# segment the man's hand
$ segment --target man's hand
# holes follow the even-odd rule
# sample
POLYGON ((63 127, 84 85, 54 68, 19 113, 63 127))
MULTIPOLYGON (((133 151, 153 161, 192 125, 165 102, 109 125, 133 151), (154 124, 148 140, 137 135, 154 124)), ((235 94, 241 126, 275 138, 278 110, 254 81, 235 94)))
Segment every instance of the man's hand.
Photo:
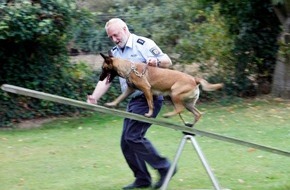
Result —
POLYGON ((97 102, 95 98, 91 95, 87 95, 87 103, 93 104, 97 104, 97 102))
POLYGON ((154 57, 152 57, 147 60, 147 64, 150 66, 156 67, 160 66, 158 64, 159 60, 156 58, 154 57))

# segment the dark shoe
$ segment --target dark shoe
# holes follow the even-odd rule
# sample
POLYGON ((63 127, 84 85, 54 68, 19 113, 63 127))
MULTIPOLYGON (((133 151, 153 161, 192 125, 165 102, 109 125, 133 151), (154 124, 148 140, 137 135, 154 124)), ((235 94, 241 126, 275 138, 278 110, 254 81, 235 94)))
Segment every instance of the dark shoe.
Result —
MULTIPOLYGON (((159 181, 154 184, 153 188, 155 189, 159 189, 163 184, 166 178, 166 176, 170 168, 171 167, 164 169, 160 169, 159 171, 160 177, 159 181)), ((177 170, 177 168, 175 168, 171 177, 172 177, 176 174, 177 170)))
POLYGON ((123 186, 123 190, 136 189, 144 188, 148 188, 151 187, 151 184, 144 185, 140 185, 133 183, 128 185, 124 187, 123 186))

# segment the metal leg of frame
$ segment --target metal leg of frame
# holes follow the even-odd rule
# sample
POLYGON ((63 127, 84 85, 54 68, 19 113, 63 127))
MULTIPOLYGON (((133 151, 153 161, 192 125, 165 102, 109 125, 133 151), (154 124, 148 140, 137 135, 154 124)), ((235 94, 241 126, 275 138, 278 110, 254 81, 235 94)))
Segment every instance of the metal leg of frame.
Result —
POLYGON ((178 149, 173 162, 168 172, 164 182, 161 188, 161 190, 166 190, 170 180, 177 165, 178 159, 179 161, 180 156, 185 144, 188 139, 191 140, 192 144, 196 151, 209 177, 215 189, 216 190, 221 190, 221 189, 216 178, 215 177, 202 151, 193 134, 185 134, 181 141, 178 149))

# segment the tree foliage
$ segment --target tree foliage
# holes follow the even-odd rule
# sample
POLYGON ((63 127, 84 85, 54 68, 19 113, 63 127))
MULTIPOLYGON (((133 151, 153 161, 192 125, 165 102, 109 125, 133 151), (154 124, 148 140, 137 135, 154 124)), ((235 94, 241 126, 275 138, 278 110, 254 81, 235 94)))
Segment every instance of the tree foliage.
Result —
MULTIPOLYGON (((240 96, 251 96, 261 93, 269 93, 272 80, 275 63, 276 55, 278 49, 277 36, 280 30, 279 23, 275 14, 270 0, 246 1, 208 0, 187 1, 183 0, 177 1, 170 0, 150 1, 145 2, 136 0, 124 1, 112 1, 111 9, 102 12, 104 22, 112 17, 119 17, 125 20, 137 34, 149 37, 153 39, 160 45, 163 50, 169 54, 179 54, 178 59, 174 59, 174 63, 178 62, 184 64, 189 64, 193 62, 198 62, 205 72, 213 59, 217 65, 217 77, 227 83, 227 93, 240 96)), ((103 43, 102 49, 107 45, 109 49, 109 43, 103 43)), ((105 40, 100 36, 100 41, 105 42, 105 40)))
POLYGON ((235 44, 232 52, 236 59, 234 67, 235 69, 235 73, 234 77, 235 81, 234 91, 237 95, 246 96, 256 95, 258 91, 264 91, 268 93, 270 92, 270 83, 272 82, 273 72, 275 64, 277 49, 278 51, 277 37, 280 31, 279 23, 274 11, 270 0, 244 1, 214 0, 201 0, 206 6, 210 3, 220 3, 221 7, 220 11, 226 20, 230 33, 235 36, 234 44, 235 44), (269 84, 266 87, 265 84, 269 84))
MULTIPOLYGON (((275 39, 280 31, 278 21, 273 11, 270 0, 244 1, 216 0, 177 1, 171 0, 152 0, 148 1, 134 0, 92 1, 74 0, 9 0, 0 3, 0 84, 6 83, 52 93, 76 99, 84 99, 87 92, 91 92, 97 77, 82 64, 77 65, 69 64, 67 48, 89 53, 107 52, 113 45, 108 39, 104 29, 105 22, 113 17, 119 17, 125 20, 133 33, 152 38, 164 51, 172 57, 174 63, 189 64, 195 62, 199 64, 203 73, 211 72, 208 76, 210 80, 226 82, 226 94, 242 96, 256 95, 259 91, 259 87, 271 83, 273 70, 278 46, 275 39)), ((81 110, 48 102, 21 97, 0 91, 0 105, 1 125, 10 119, 32 118, 39 116, 72 113, 81 110)), ((119 92, 113 90, 112 94, 103 99, 111 98, 119 92)))
MULTIPOLYGON (((87 77, 93 75, 79 76, 76 71, 80 69, 78 65, 69 65, 66 45, 69 39, 69 34, 68 29, 70 25, 73 7, 69 4, 61 2, 45 0, 37 3, 28 1, 22 1, 5 4, 0 4, 0 14, 1 18, 0 23, 0 84, 10 84, 36 90, 42 91, 76 99, 84 98, 87 90, 92 79, 87 77)), ((32 118, 50 115, 60 115, 80 111, 78 109, 53 103, 10 94, 0 91, 0 113, 1 117, 0 126, 7 125, 11 122, 27 118, 32 118)))

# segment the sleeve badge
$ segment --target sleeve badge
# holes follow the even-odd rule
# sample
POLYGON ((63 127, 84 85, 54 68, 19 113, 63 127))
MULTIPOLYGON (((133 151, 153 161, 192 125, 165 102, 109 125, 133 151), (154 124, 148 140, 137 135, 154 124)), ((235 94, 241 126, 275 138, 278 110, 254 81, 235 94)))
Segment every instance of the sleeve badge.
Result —
POLYGON ((150 49, 150 52, 155 56, 159 55, 160 53, 159 49, 156 47, 154 47, 150 49))

